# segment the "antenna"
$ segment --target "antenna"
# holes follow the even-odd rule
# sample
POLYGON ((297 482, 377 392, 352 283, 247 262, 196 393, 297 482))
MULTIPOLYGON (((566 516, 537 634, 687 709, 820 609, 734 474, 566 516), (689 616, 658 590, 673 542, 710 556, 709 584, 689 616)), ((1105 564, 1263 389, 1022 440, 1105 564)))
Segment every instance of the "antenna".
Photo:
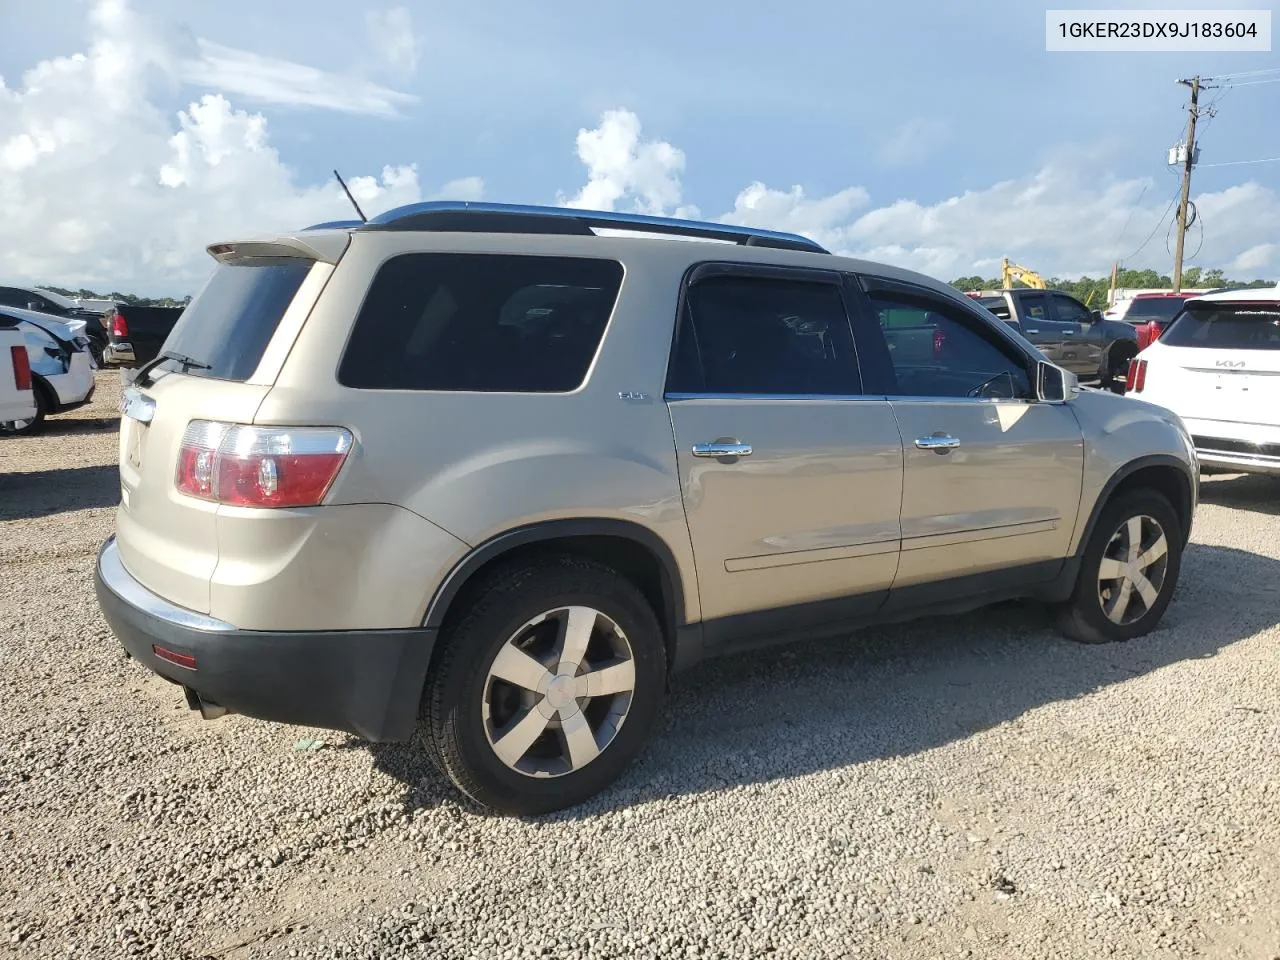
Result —
POLYGON ((367 218, 364 214, 360 207, 348 188, 345 182, 337 170, 332 171, 355 209, 362 222, 367 222, 367 218))

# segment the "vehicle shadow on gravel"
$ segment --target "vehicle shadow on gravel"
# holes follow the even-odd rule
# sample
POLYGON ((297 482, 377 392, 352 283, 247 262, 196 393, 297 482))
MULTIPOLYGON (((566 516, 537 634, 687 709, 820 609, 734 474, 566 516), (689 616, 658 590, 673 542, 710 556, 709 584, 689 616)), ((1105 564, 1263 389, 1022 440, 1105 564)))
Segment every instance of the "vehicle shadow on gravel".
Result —
POLYGON ((114 465, 99 465, 18 473, 0 473, 0 521, 43 517, 58 513, 115 506, 120 501, 120 485, 118 467, 114 465))
POLYGON ((1226 507, 1271 515, 1280 515, 1280 477, 1253 474, 1247 475, 1207 477, 1203 480, 1200 489, 1200 501, 1226 507))
POLYGON ((119 430, 120 420, 118 416, 108 417, 84 418, 67 417, 63 418, 55 417, 45 420, 41 432, 41 436, 73 436, 109 433, 119 430))
MULTIPOLYGON (((1212 657, 1225 646, 1280 623, 1280 561, 1231 548, 1193 544, 1185 554, 1178 592, 1159 629, 1131 643, 1090 646, 1067 641, 1054 632, 1044 607, 1031 603, 1005 604, 967 615, 868 629, 843 639, 806 642, 709 661, 675 678, 659 725, 643 757, 616 784, 582 806, 540 819, 572 821, 662 798, 729 789, 927 751, 1016 719, 1036 707, 1082 696, 1181 661, 1212 657)), ((406 786, 405 806, 430 806, 445 798, 460 799, 417 746, 373 745, 374 765, 406 786)))

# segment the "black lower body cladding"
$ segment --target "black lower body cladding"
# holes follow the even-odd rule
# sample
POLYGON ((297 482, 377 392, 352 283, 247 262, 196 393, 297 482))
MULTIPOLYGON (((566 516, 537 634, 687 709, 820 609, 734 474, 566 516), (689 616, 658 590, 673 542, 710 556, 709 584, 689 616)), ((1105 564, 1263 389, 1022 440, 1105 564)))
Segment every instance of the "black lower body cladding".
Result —
POLYGON ((436 636, 434 629, 313 632, 277 632, 234 630, 223 625, 208 629, 215 622, 175 607, 146 590, 124 569, 113 537, 101 547, 96 567, 96 591, 103 616, 128 653, 154 672, 197 693, 202 700, 248 716, 271 721, 346 731, 374 742, 410 739, 416 726, 422 691, 436 636))

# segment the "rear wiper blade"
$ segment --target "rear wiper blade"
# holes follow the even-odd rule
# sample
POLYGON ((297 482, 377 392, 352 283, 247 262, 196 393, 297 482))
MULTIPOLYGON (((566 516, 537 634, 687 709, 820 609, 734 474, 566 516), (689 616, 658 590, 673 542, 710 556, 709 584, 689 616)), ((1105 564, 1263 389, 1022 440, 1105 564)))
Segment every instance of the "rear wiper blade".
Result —
POLYGON ((211 369, 210 365, 185 355, 172 351, 163 351, 139 369, 132 381, 140 386, 145 386, 151 382, 150 375, 151 371, 161 363, 165 361, 171 361, 180 364, 183 373, 190 369, 211 369))

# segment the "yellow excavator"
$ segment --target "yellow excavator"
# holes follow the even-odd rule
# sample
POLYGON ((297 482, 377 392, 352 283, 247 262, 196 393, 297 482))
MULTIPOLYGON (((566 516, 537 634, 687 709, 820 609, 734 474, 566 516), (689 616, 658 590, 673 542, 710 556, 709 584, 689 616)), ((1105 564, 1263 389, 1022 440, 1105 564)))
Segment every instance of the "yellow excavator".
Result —
POLYGON ((1048 284, 1041 276, 1028 268, 1011 262, 1005 256, 1002 260, 1002 286, 1007 289, 1012 288, 1016 280, 1033 289, 1048 289, 1048 284))
MULTIPOLYGON (((1011 262, 1005 256, 1002 260, 1002 270, 1001 281, 1004 288, 1008 289, 1013 287, 1015 280, 1030 288, 1043 290, 1048 289, 1048 284, 1045 279, 1035 272, 1026 267, 1011 262)), ((1088 307, 1093 295, 1091 291, 1085 302, 1088 307)))

